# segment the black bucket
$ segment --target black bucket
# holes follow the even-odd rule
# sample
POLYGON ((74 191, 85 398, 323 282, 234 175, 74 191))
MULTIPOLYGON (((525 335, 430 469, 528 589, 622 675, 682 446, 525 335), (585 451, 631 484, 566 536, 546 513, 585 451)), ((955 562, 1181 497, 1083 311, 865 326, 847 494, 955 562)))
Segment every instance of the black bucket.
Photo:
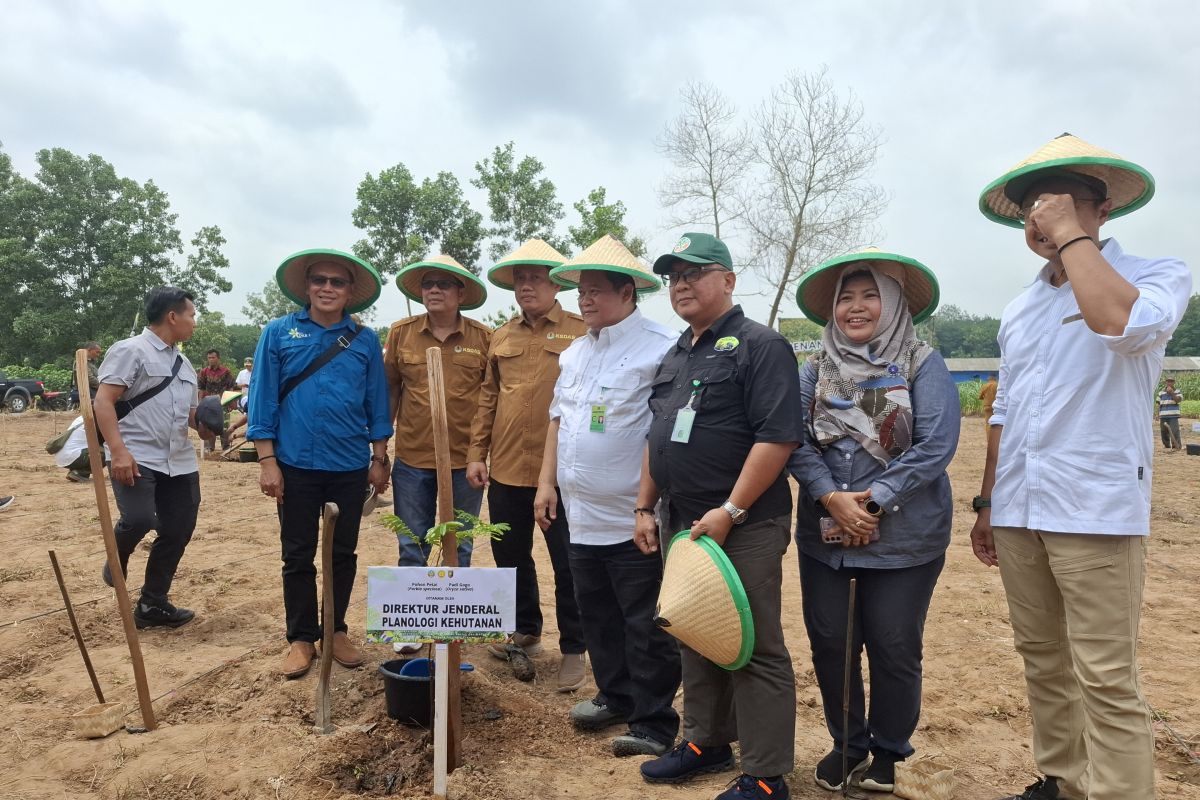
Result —
POLYGON ((425 658, 391 660, 380 665, 379 670, 384 680, 387 715, 405 725, 427 728, 431 726, 432 693, 433 681, 430 672, 431 661, 425 658))

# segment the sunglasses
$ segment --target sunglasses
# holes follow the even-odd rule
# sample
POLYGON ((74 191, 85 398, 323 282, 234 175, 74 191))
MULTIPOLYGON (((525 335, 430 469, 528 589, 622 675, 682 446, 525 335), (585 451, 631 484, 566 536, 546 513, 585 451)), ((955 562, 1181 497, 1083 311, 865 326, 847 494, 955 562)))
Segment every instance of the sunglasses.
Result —
POLYGON ((700 278, 705 273, 717 271, 728 271, 724 267, 716 266, 698 266, 688 268, 676 273, 669 273, 664 276, 668 285, 673 286, 681 282, 691 284, 700 278))
POLYGON ((321 287, 328 284, 336 289, 343 289, 350 285, 351 281, 345 278, 320 275, 309 275, 308 280, 309 284, 316 287, 321 287))
POLYGON ((435 288, 439 289, 443 291, 447 291, 453 288, 464 288, 461 282, 451 279, 431 279, 427 278, 422 280, 419 287, 424 290, 429 290, 435 288))

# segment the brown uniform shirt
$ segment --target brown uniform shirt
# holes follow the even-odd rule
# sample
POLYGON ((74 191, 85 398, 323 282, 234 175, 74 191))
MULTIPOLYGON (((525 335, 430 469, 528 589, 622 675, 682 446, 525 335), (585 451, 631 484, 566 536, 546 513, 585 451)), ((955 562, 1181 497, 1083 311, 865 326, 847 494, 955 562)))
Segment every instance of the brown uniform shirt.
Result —
POLYGON ((990 381, 983 384, 979 393, 979 398, 982 402, 985 419, 991 416, 993 412, 993 406, 997 393, 998 383, 990 381))
POLYGON ((479 322, 460 315, 458 329, 441 342, 430 331, 428 314, 421 314, 393 323, 388 334, 384 364, 390 394, 399 397, 396 421, 395 457, 411 467, 432 469, 436 467, 431 420, 426 351, 430 347, 439 347, 441 351, 452 469, 465 468, 472 422, 485 372, 492 330, 479 322))
POLYGON ((542 460, 553 392, 559 372, 559 356, 576 338, 585 334, 587 327, 579 315, 565 311, 557 301, 549 313, 532 327, 523 314, 500 327, 493 334, 483 386, 479 394, 478 410, 472 425, 468 461, 487 461, 490 454, 490 476, 501 483, 525 487, 536 487, 542 460))

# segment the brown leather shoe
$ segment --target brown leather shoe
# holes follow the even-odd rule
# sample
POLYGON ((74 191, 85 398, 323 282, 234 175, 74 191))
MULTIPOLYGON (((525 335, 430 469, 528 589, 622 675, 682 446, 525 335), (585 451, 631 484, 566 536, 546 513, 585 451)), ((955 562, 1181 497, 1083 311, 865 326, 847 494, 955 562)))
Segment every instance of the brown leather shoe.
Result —
POLYGON ((584 654, 563 654, 561 658, 556 688, 557 692, 571 692, 577 690, 583 686, 587 678, 586 660, 584 654))
POLYGON ((285 657, 281 666, 281 672, 288 679, 295 679, 303 676, 308 672, 316 655, 313 643, 302 641, 295 641, 290 644, 289 650, 285 657))
POLYGON ((363 664, 363 658, 361 653, 353 644, 346 633, 338 631, 333 636, 333 659, 346 668, 357 668, 363 664))

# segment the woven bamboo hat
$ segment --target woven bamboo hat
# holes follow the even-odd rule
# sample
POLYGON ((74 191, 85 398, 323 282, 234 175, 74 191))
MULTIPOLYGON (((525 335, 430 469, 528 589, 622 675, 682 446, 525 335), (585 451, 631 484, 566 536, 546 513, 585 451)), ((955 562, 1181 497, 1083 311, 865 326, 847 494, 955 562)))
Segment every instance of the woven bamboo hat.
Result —
POLYGON ((527 241, 492 267, 488 272, 488 280, 496 286, 510 291, 514 290, 513 268, 521 265, 544 266, 551 270, 564 263, 567 259, 553 247, 541 239, 534 238, 527 241))
POLYGON ((1063 133, 1011 168, 984 189, 979 197, 979 208, 986 217, 1003 224, 1020 228, 1023 224, 1017 215, 1023 194, 1037 180, 1057 176, 1070 177, 1094 188, 1113 201, 1109 219, 1129 213, 1146 204, 1155 193, 1154 179, 1147 170, 1110 152, 1096 147, 1069 133, 1063 133))
POLYGON ((881 251, 873 246, 828 260, 805 273, 797 289, 797 303, 806 317, 822 326, 827 324, 833 307, 839 278, 846 269, 855 264, 870 265, 898 281, 904 292, 914 323, 918 323, 929 317, 939 304, 940 294, 938 282, 932 271, 920 262, 906 256, 881 251))
POLYGON ((594 270, 611 272, 628 275, 633 279, 635 288, 639 295, 652 293, 661 288, 661 281, 621 242, 613 236, 606 234, 574 258, 551 270, 550 278, 560 285, 570 288, 577 288, 583 271, 594 270))
POLYGON ((426 273, 432 270, 438 270, 452 274, 462 282, 464 287, 464 296, 460 306, 460 310, 470 310, 480 307, 486 299, 487 294, 485 285, 473 274, 452 257, 444 254, 405 266, 397 275, 396 283, 401 292, 410 299, 422 303, 421 283, 426 273))
POLYGON ((754 648, 755 636, 749 602, 736 570, 720 546, 706 535, 693 541, 686 529, 675 536, 669 545, 654 621, 658 626, 718 666, 731 671, 741 668, 749 661, 754 648))
POLYGON ((226 407, 235 401, 239 400, 243 394, 242 392, 234 390, 228 390, 223 392, 220 398, 221 405, 226 407))
POLYGON ((350 298, 345 312, 354 313, 370 307, 380 295, 382 287, 380 276, 373 266, 351 254, 336 250, 319 248, 300 251, 287 257, 276 271, 276 280, 283 294, 301 306, 307 306, 307 277, 309 268, 316 263, 331 262, 348 269, 353 277, 353 282, 350 288, 350 298))

